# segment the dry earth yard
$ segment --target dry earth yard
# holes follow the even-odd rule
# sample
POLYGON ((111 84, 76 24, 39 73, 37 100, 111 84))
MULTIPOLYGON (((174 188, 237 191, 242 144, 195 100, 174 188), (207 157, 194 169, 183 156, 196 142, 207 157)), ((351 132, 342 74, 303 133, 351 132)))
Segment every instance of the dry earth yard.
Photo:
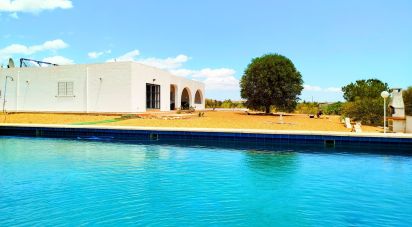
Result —
MULTIPOLYGON (((60 114, 32 113, 20 113, 0 115, 0 122, 5 123, 59 124, 97 125, 125 126, 171 127, 209 128, 257 129, 276 130, 294 130, 317 131, 340 131, 347 132, 351 130, 344 127, 339 116, 324 116, 320 119, 310 118, 306 115, 299 115, 283 116, 283 124, 280 116, 253 115, 249 115, 244 112, 220 111, 205 111, 203 117, 199 117, 197 112, 191 115, 185 114, 166 113, 156 114, 155 113, 142 115, 140 118, 134 118, 128 119, 129 115, 121 119, 120 116, 108 115, 60 114)), ((378 127, 367 126, 363 125, 361 129, 365 132, 379 132, 383 130, 378 127)))

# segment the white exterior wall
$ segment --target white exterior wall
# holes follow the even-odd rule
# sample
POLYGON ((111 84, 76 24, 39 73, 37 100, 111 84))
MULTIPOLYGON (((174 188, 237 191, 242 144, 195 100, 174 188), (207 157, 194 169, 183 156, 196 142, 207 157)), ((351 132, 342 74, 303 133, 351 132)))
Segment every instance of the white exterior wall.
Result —
POLYGON ((83 90, 85 89, 85 76, 86 70, 84 66, 73 68, 60 67, 48 68, 16 68, 0 71, 0 88, 2 92, 1 101, 3 105, 5 95, 6 95, 6 102, 5 109, 8 111, 32 111, 45 112, 58 110, 62 112, 79 112, 83 111, 85 104, 85 99, 83 90), (58 81, 69 81, 74 83, 74 97, 57 97, 57 93, 58 81), (8 79, 7 84, 7 88, 5 88, 6 76, 12 77, 13 81, 8 79), (5 89, 7 93, 5 94, 5 89))
POLYGON ((404 133, 406 128, 406 121, 404 120, 393 120, 393 124, 392 129, 393 132, 404 133))
POLYGON ((161 111, 170 111, 170 84, 177 84, 177 91, 176 108, 180 107, 180 99, 181 93, 184 87, 188 87, 191 92, 191 106, 195 106, 199 110, 204 109, 204 84, 202 83, 174 76, 167 72, 151 67, 136 63, 128 62, 117 62, 113 63, 82 65, 74 65, 40 68, 33 67, 27 68, 22 68, 0 69, 0 88, 1 94, 0 98, 1 106, 3 105, 6 75, 14 79, 7 79, 7 89, 5 107, 6 111, 11 112, 69 112, 92 113, 133 113, 146 111, 146 83, 159 84, 161 88, 161 111), (58 97, 58 82, 73 82, 74 86, 73 97, 58 97), (202 94, 202 104, 194 104, 194 98, 196 90, 200 90, 202 94))
POLYGON ((406 133, 412 133, 412 116, 406 116, 406 133))
POLYGON ((161 93, 161 99, 160 101, 161 111, 170 111, 170 85, 176 85, 176 104, 175 108, 177 109, 180 108, 181 98, 182 93, 184 88, 189 89, 190 93, 190 105, 194 107, 197 110, 205 110, 205 100, 204 96, 205 88, 204 84, 200 82, 191 80, 184 78, 175 76, 167 72, 152 67, 137 63, 132 63, 132 94, 134 106, 138 112, 142 112, 146 111, 146 83, 152 84, 156 84, 160 85, 161 93), (195 93, 199 89, 202 95, 202 100, 201 104, 194 104, 195 93), (143 96, 141 93, 143 90, 143 96))
POLYGON ((87 67, 88 73, 86 78, 88 86, 86 91, 87 93, 87 108, 84 112, 137 112, 132 110, 132 95, 131 91, 132 87, 131 82, 131 68, 130 63, 124 62, 117 63, 111 63, 91 65, 87 67))

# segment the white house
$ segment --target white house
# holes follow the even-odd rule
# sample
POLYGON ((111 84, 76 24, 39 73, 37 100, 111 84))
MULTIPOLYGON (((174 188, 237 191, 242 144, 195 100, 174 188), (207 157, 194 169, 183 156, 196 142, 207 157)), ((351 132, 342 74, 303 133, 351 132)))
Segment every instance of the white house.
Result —
POLYGON ((205 88, 204 83, 175 76, 162 70, 134 62, 112 62, 97 64, 84 64, 44 67, 0 68, 0 99, 2 110, 9 112, 64 112, 87 113, 137 113, 151 110, 168 111, 182 108, 193 107, 197 110, 203 110, 205 106, 204 94, 205 88))

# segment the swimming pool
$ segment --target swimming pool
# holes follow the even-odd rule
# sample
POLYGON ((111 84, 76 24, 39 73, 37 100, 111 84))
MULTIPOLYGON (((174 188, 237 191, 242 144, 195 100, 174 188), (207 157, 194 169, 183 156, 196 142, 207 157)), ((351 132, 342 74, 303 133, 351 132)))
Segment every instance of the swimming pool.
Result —
POLYGON ((408 155, 394 155, 372 149, 365 152, 351 148, 334 149, 315 146, 273 145, 269 147, 255 147, 224 143, 220 145, 210 142, 208 146, 180 142, 172 143, 147 142, 137 143, 99 142, 77 140, 34 138, 0 137, 0 226, 19 225, 77 225, 84 224, 107 225, 162 225, 175 226, 194 225, 285 226, 295 225, 306 226, 412 226, 412 157, 408 155))

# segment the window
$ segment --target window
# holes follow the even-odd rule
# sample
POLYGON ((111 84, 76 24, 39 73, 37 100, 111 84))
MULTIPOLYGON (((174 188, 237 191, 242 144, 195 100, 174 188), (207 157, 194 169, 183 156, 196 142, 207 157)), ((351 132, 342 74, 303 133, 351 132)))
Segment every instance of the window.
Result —
POLYGON ((152 84, 146 84, 146 108, 151 109, 160 109, 160 85, 152 84))
POLYGON ((59 97, 63 97, 74 96, 74 83, 72 82, 58 82, 58 95, 59 97))

